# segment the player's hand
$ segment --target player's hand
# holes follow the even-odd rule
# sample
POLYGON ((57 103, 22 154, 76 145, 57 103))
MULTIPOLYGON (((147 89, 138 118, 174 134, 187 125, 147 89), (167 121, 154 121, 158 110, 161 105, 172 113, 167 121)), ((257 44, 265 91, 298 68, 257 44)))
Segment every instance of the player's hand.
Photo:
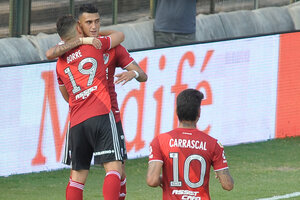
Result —
POLYGON ((80 38, 80 39, 83 45, 84 44, 92 45, 97 49, 101 49, 102 44, 100 40, 94 37, 82 37, 84 38, 80 38))
POLYGON ((136 76, 135 72, 131 71, 126 71, 128 72, 123 72, 115 75, 114 77, 117 77, 117 81, 116 79, 115 84, 123 83, 121 84, 123 85, 127 83, 127 82, 131 80, 136 76))
POLYGON ((92 45, 97 49, 101 49, 102 45, 101 41, 98 39, 93 37, 92 45))

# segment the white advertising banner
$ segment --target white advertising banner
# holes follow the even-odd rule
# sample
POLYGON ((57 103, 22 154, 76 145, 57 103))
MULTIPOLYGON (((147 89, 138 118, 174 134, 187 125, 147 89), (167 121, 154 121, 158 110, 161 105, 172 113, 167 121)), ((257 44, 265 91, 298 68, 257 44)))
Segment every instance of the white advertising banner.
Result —
MULTIPOLYGON (((148 81, 141 84, 134 80, 123 86, 116 86, 129 158, 134 158, 148 155, 148 145, 156 135, 169 131, 177 126, 177 119, 174 114, 175 100, 180 91, 187 88, 194 88, 201 91, 206 95, 202 103, 201 117, 198 123, 199 129, 216 138, 225 145, 259 141, 274 138, 275 130, 275 122, 279 43, 279 35, 269 36, 209 43, 183 46, 133 52, 131 54, 148 75, 148 81)), ((68 110, 68 106, 59 93, 55 71, 55 62, 39 64, 0 68, 0 176, 57 169, 66 167, 60 163, 63 154, 68 110)))
POLYGON ((0 114, 1 118, 0 125, 1 129, 0 140, 0 175, 3 176, 20 173, 37 172, 43 170, 50 170, 65 167, 64 165, 60 164, 61 156, 63 152, 63 146, 64 138, 59 139, 63 134, 68 112, 68 105, 60 96, 55 74, 55 63, 40 64, 20 66, 16 67, 0 68, 0 79, 2 83, 0 86, 0 114), (48 92, 55 89, 55 93, 48 92), (53 110, 57 111, 55 114, 53 110))
POLYGON ((188 88, 194 88, 204 92, 205 98, 202 104, 202 109, 198 127, 217 139, 225 145, 232 145, 240 143, 260 141, 274 138, 275 128, 276 96, 279 46, 279 37, 278 35, 263 37, 235 40, 186 46, 134 52, 133 57, 145 68, 148 75, 148 81, 144 87, 131 83, 124 87, 117 87, 121 111, 123 115, 123 121, 130 158, 147 155, 149 144, 155 135, 169 131, 177 125, 177 120, 174 115, 175 98, 181 90, 188 88), (127 95, 133 92, 133 87, 135 91, 134 95, 127 95), (138 95, 143 97, 136 97, 138 95))

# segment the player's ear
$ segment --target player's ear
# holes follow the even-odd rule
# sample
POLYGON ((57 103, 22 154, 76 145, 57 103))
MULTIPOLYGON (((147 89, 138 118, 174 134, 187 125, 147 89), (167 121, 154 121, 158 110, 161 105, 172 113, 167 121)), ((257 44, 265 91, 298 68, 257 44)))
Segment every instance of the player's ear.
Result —
POLYGON ((201 108, 199 108, 196 120, 196 124, 200 118, 201 112, 201 108))
POLYGON ((83 32, 79 24, 80 23, 77 23, 76 28, 77 32, 81 35, 83 34, 83 32))

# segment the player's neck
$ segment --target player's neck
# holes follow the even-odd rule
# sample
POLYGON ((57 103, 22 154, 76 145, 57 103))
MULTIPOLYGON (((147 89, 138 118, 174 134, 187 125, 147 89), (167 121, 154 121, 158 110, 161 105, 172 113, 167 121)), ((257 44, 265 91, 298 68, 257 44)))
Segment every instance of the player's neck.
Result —
POLYGON ((69 43, 74 42, 79 39, 79 36, 75 36, 75 38, 73 35, 70 37, 63 38, 65 39, 63 40, 65 43, 69 43))
POLYGON ((179 124, 178 128, 197 128, 197 122, 193 121, 180 121, 179 124))

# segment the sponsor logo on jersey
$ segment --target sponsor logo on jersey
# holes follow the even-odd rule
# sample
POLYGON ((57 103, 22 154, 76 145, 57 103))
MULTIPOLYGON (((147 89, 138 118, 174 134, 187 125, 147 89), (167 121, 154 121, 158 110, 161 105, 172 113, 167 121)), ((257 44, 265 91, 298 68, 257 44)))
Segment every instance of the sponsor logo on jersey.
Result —
POLYGON ((183 195, 181 199, 184 200, 201 200, 201 197, 197 197, 185 195, 183 195))
POLYGON ((201 200, 201 197, 197 197, 197 194, 200 193, 196 191, 182 190, 173 190, 172 193, 172 195, 182 195, 181 199, 184 200, 201 200))
POLYGON ((192 133, 186 132, 182 132, 182 134, 188 135, 192 135, 192 133))
POLYGON ((81 99, 79 98, 86 99, 93 91, 97 90, 97 86, 93 86, 93 87, 87 89, 80 93, 75 96, 76 100, 81 99))

